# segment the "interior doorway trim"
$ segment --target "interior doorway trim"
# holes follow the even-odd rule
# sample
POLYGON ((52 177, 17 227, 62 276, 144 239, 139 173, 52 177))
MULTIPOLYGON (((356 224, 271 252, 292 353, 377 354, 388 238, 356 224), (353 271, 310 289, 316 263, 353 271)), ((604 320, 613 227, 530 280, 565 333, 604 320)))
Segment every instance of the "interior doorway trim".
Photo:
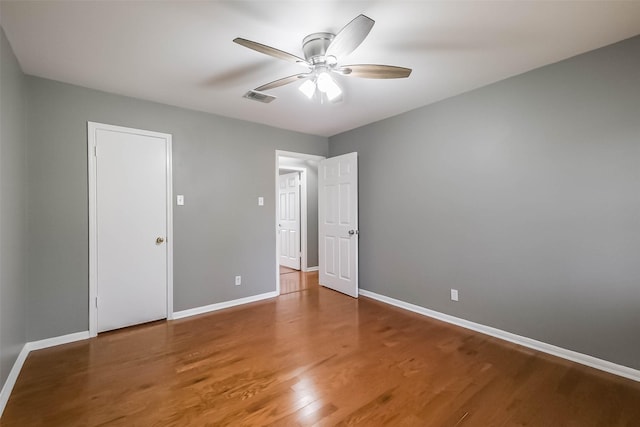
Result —
POLYGON ((103 130, 129 133, 166 139, 166 186, 167 204, 166 208, 167 232, 166 240, 167 250, 167 320, 173 319, 173 226, 172 165, 172 136, 169 134, 92 122, 87 122, 87 129, 88 133, 87 142, 88 170, 89 204, 89 297, 88 301, 89 315, 89 334, 91 338, 97 336, 98 327, 97 294, 97 262, 98 258, 97 249, 97 168, 95 152, 97 130, 103 130))
MULTIPOLYGON (((279 197, 279 181, 280 157, 289 157, 304 160, 308 160, 319 161, 327 158, 323 156, 315 155, 279 150, 275 151, 275 201, 275 225, 276 243, 275 252, 276 274, 276 293, 280 295, 280 280, 279 267, 280 241, 278 233, 279 197)), ((307 180, 307 172, 305 168, 293 166, 283 165, 286 170, 301 171, 301 182, 304 182, 301 186, 300 202, 301 226, 301 250, 302 254, 301 265, 301 271, 311 271, 316 269, 309 269, 307 263, 307 189, 306 178, 307 180)))

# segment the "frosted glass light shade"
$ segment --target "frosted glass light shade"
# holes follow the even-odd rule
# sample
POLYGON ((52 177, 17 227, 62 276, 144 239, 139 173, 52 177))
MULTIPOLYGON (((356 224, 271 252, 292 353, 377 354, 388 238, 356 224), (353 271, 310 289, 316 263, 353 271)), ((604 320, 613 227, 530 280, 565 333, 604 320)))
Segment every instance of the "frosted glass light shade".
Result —
POLYGON ((310 99, 312 98, 316 90, 316 84, 311 80, 306 80, 304 83, 299 86, 299 90, 306 96, 310 99))
POLYGON ((342 93, 340 88, 329 74, 324 72, 318 76, 317 81, 317 89, 322 92, 326 94, 328 99, 332 101, 339 97, 342 93))

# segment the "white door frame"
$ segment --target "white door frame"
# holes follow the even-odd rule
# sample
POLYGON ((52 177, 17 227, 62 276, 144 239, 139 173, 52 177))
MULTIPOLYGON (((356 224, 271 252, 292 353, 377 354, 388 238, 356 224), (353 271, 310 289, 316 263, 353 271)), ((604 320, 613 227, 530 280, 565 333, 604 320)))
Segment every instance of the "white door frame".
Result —
POLYGON ((89 203, 89 298, 88 302, 89 310, 89 333, 91 337, 97 336, 98 323, 97 298, 97 207, 96 193, 97 175, 95 149, 96 145, 96 130, 108 130, 135 134, 165 139, 167 143, 166 161, 167 179, 166 185, 167 197, 167 234, 166 238, 167 252, 167 319, 173 319, 173 220, 172 209, 173 205, 172 186, 172 136, 168 134, 105 124, 93 122, 87 122, 88 137, 87 142, 88 168, 89 203))
MULTIPOLYGON (((276 268, 276 291, 279 296, 280 292, 280 284, 279 263, 280 245, 278 233, 279 229, 278 225, 279 189, 279 181, 280 157, 289 157, 304 160, 311 160, 318 161, 323 160, 327 157, 321 156, 280 150, 276 150, 275 155, 275 218, 276 246, 275 250, 276 268)), ((301 219, 301 251, 302 255, 301 264, 301 271, 309 271, 307 263, 307 174, 306 168, 283 165, 284 169, 301 171, 301 186, 300 201, 301 205, 300 209, 301 219)))

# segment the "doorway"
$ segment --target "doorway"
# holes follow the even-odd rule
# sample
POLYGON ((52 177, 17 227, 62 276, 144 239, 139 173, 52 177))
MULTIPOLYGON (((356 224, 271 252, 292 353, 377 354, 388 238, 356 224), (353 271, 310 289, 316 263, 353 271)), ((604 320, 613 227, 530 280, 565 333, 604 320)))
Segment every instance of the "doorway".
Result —
POLYGON ((172 246, 171 135, 167 134, 90 122, 88 128, 89 211, 89 329, 91 337, 100 332, 171 317, 173 309, 172 246))
POLYGON ((318 267, 318 202, 317 183, 319 162, 325 158, 321 156, 276 150, 276 249, 276 290, 279 294, 305 288, 309 276, 317 275, 318 267), (290 240, 286 243, 289 247, 283 248, 282 222, 281 199, 281 176, 287 174, 297 174, 299 178, 299 213, 300 225, 299 240, 292 239, 299 242, 299 267, 282 262, 283 250, 291 247, 290 240))
MULTIPOLYGON (((359 293, 358 262, 359 230, 358 225, 358 153, 354 152, 327 158, 320 156, 276 150, 276 200, 279 200, 279 172, 281 168, 300 168, 303 174, 313 170, 317 181, 309 186, 302 182, 301 191, 302 207, 301 212, 302 232, 302 264, 309 270, 319 271, 319 285, 357 298, 359 293), (311 249, 317 257, 317 262, 314 267, 310 267, 311 249), (312 189, 316 190, 315 198, 307 198, 306 193, 312 189), (317 203, 314 207, 304 210, 310 200, 317 203), (307 218, 309 212, 316 215, 313 220, 307 218), (288 162, 295 162, 295 166, 290 166, 288 162), (310 226, 317 227, 310 231, 310 226)), ((278 220, 280 203, 276 202, 276 292, 281 295, 280 253, 281 255, 278 220)))

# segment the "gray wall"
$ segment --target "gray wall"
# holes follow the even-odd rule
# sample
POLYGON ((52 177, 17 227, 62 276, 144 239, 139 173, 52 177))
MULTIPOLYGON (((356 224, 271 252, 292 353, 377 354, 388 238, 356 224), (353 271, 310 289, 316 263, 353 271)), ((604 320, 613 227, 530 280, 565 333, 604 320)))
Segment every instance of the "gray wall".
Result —
POLYGON ((304 167, 307 172, 307 263, 307 267, 318 267, 318 162, 309 160, 305 160, 286 157, 281 157, 281 164, 287 166, 304 167))
POLYGON ((330 138, 330 155, 359 152, 360 204, 360 285, 364 289, 621 364, 640 370, 640 36, 524 74, 471 92, 330 138), (460 302, 449 301, 450 287, 460 290, 460 302))
POLYGON ((2 387, 14 363, 26 340, 25 298, 27 286, 26 253, 26 235, 27 231, 26 212, 26 179, 25 102, 26 90, 23 74, 2 29, 0 29, 0 388, 2 387))
POLYGON ((275 239, 274 162, 276 149, 326 155, 328 147, 327 138, 295 133, 265 126, 96 91, 28 76, 29 166, 30 275, 28 340, 35 340, 88 330, 88 267, 87 120, 169 133, 173 135, 173 194, 185 194, 185 206, 174 206, 174 307, 177 311, 258 294, 275 290, 275 239), (234 286, 234 275, 242 275, 242 286, 234 286), (259 196, 265 197, 265 205, 259 208, 257 201, 259 196))

